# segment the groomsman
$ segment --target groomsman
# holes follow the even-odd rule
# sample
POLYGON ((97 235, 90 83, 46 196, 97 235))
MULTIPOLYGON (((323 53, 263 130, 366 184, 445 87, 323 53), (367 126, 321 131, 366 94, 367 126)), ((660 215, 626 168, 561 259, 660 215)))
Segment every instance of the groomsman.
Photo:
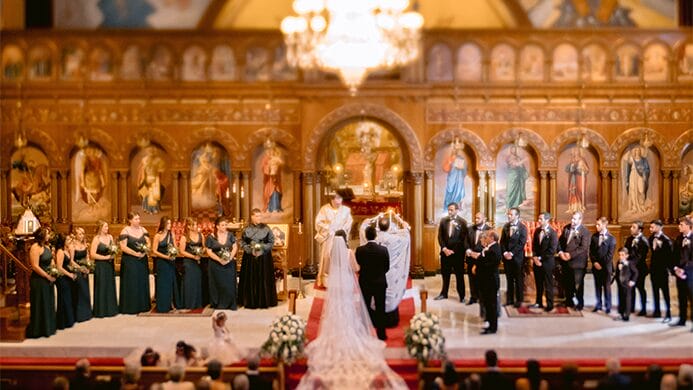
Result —
POLYGON ((441 271, 443 282, 442 288, 440 294, 433 299, 438 300, 445 299, 448 297, 448 293, 451 275, 454 271, 456 278, 457 291, 461 302, 464 302, 465 294, 464 267, 464 256, 467 248, 468 234, 467 222, 463 218, 458 215, 458 203, 450 203, 448 206, 448 216, 442 218, 439 225, 438 238, 438 242, 441 249, 440 253, 441 271))
POLYGON ((478 258, 474 271, 477 275, 479 284, 482 304, 485 306, 486 320, 490 325, 482 331, 482 334, 493 334, 497 332, 497 328, 498 310, 496 297, 499 289, 499 267, 501 259, 501 250, 497 242, 497 234, 493 230, 482 233, 481 237, 481 241, 484 246, 478 258))
MULTIPOLYGON (((640 316, 646 316, 646 304, 647 296, 645 288, 645 278, 649 272, 646 261, 649 248, 649 244, 647 239, 642 233, 643 229, 643 225, 642 221, 636 221, 631 224, 630 229, 631 236, 626 239, 625 246, 628 250, 631 261, 635 262, 638 273, 638 277, 635 288, 639 292, 641 303, 641 309, 637 315, 640 316)), ((631 311, 635 313, 635 290, 632 295, 631 311)))
POLYGON ((506 305, 512 305, 519 308, 523 302, 524 284, 523 279, 524 248, 527 240, 528 234, 527 228, 520 221, 520 209, 513 207, 507 211, 508 222, 503 227, 500 241, 500 245, 504 262, 504 266, 507 282, 506 305))
POLYGON ((492 229, 487 223, 485 214, 479 211, 475 216, 475 223, 469 230, 469 239, 468 243, 469 249, 465 251, 467 271, 470 287, 470 298, 466 305, 470 305, 478 302, 479 294, 477 276, 472 271, 473 266, 476 264, 476 258, 471 256, 472 252, 480 253, 483 248, 480 238, 482 233, 492 229))
POLYGON ((592 272, 594 276, 595 284, 596 303, 593 312, 597 312, 603 308, 606 314, 610 313, 612 304, 611 293, 611 283, 613 272, 613 260, 616 242, 615 237, 608 232, 608 218, 602 217, 596 221, 596 227, 597 233, 591 237, 589 255, 592 265, 592 272), (604 300, 602 302, 602 295, 604 300))
MULTIPOLYGON (((688 302, 693 302, 693 220, 689 217, 681 217, 679 224, 679 230, 681 234, 676 238, 674 245, 674 254, 673 258, 676 263, 673 268, 676 277, 679 305, 679 318, 678 322, 670 324, 670 326, 685 326, 688 302)), ((690 317, 693 322, 693 310, 690 317)))
POLYGON ((573 297, 577 298, 576 310, 582 310, 584 306, 584 276, 586 268, 591 234, 582 224, 582 220, 583 216, 581 212, 575 212, 571 219, 571 224, 565 226, 562 231, 562 234, 559 240, 559 258, 562 262, 561 267, 565 293, 566 307, 574 307, 573 297))
POLYGON ((533 266, 536 290, 536 303, 532 306, 543 308, 549 313, 554 307, 553 295, 554 289, 554 279, 553 274, 555 266, 555 256, 558 245, 557 233, 549 224, 552 215, 548 212, 541 212, 538 218, 539 227, 535 230, 532 243, 533 253, 533 266), (546 306, 542 306, 542 295, 546 294, 546 306))
POLYGON ((669 322, 671 319, 670 302, 669 281, 669 271, 673 265, 673 244, 671 240, 663 231, 663 223, 659 218, 650 222, 650 229, 651 235, 649 239, 649 243, 652 250, 650 266, 651 268, 651 281, 653 289, 654 301, 654 309, 653 318, 657 318, 661 317, 659 292, 661 290, 666 306, 666 310, 663 322, 669 322))

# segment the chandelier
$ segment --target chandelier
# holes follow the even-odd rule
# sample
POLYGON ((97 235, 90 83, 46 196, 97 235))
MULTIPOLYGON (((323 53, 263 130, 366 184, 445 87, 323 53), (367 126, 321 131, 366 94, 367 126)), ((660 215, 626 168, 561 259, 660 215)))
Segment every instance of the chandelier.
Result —
POLYGON ((287 59, 290 64, 305 70, 320 70, 337 74, 353 94, 369 73, 376 70, 388 69, 409 63, 418 57, 420 32, 424 19, 418 12, 412 11, 405 12, 409 5, 409 0, 294 0, 293 7, 298 16, 287 16, 282 20, 281 29, 284 35, 287 48, 287 59))

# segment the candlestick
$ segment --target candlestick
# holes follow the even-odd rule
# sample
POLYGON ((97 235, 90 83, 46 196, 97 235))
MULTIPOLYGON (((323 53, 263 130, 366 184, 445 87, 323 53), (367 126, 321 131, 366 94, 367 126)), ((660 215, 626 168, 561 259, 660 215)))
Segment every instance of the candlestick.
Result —
POLYGON ((240 191, 240 197, 243 198, 244 198, 245 193, 244 188, 245 187, 241 186, 240 191))
POLYGON ((302 224, 303 223, 299 222, 298 227, 298 234, 301 235, 302 233, 302 224))
POLYGON ((230 198, 230 193, 228 188, 227 187, 225 195, 227 199, 230 198))
POLYGON ((235 194, 237 191, 237 187, 235 181, 232 186, 232 192, 235 194))

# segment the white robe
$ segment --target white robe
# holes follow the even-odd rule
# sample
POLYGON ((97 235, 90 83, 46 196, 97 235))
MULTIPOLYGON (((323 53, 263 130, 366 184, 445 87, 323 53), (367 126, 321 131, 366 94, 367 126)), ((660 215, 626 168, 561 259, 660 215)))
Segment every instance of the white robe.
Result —
POLYGON ((343 230, 349 235, 353 220, 350 208, 342 205, 336 209, 331 206, 331 204, 326 204, 321 207, 316 217, 315 224, 316 235, 314 237, 320 245, 320 256, 318 276, 316 282, 318 286, 326 286, 329 264, 334 233, 339 230, 343 230))

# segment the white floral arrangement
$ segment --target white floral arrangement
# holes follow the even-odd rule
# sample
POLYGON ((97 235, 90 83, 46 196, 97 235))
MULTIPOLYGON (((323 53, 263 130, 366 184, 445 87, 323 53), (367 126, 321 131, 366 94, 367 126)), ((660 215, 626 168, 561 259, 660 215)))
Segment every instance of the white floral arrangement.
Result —
POLYGON ((231 252, 228 248, 224 247, 220 250, 219 256, 223 261, 228 262, 232 260, 231 252))
POLYGON ((95 269, 95 262, 91 261, 85 259, 76 263, 82 268, 78 271, 81 271, 85 273, 93 273, 95 269))
POLYGON ((150 247, 145 243, 138 243, 136 246, 136 250, 145 254, 149 254, 150 250, 150 247))
POLYGON ((116 255, 120 252, 120 248, 119 246, 115 244, 112 244, 108 246, 109 255, 110 254, 114 256, 116 255))
POLYGON ((179 252, 178 248, 174 245, 173 244, 169 244, 167 247, 167 255, 172 258, 174 258, 178 256, 179 252))
POLYGON ((407 350, 409 354, 420 362, 425 364, 429 359, 445 357, 445 339, 439 324, 439 320, 436 315, 429 313, 419 313, 410 320, 410 324, 405 334, 405 341, 407 350))
POLYGON ((271 326, 269 337, 262 347, 262 351, 276 359, 279 362, 291 365, 297 358, 303 356, 306 339, 305 332, 306 323, 302 318, 294 314, 285 314, 275 320, 271 326))
POLYGON ((192 246, 191 249, 191 253, 196 256, 200 256, 203 254, 204 248, 201 246, 192 246))
POLYGON ((62 276, 62 274, 57 268, 57 267, 51 264, 51 265, 43 270, 50 276, 56 279, 62 276))

